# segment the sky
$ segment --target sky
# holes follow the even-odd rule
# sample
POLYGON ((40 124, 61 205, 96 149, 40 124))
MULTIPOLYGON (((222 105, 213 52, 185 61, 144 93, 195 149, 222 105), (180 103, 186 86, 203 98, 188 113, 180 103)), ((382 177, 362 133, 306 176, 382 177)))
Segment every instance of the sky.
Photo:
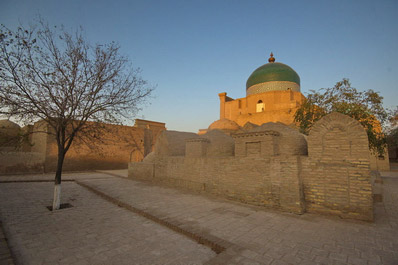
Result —
POLYGON ((30 25, 39 15, 53 25, 63 25, 71 31, 82 25, 90 44, 103 44, 114 41, 120 44, 122 54, 129 57, 134 67, 142 68, 141 76, 156 88, 150 101, 133 119, 138 118, 164 122, 169 130, 196 132, 207 127, 214 121, 219 119, 219 93, 225 92, 232 98, 246 97, 246 80, 255 69, 268 62, 269 55, 272 51, 277 61, 287 64, 299 74, 301 81, 301 92, 305 95, 311 91, 333 86, 344 78, 349 78, 353 87, 361 91, 372 89, 384 96, 384 106, 388 108, 398 106, 398 0, 358 1, 341 0, 327 1, 305 1, 225 0, 198 1, 107 0, 0 0, 0 23, 13 29, 20 25, 30 25))

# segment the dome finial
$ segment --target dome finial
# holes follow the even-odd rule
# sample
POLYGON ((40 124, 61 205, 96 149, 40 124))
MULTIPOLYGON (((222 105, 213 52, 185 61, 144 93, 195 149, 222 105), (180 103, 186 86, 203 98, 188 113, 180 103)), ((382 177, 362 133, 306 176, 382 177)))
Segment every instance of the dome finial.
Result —
POLYGON ((270 58, 268 60, 269 63, 273 62, 271 63, 275 62, 275 57, 274 59, 273 54, 271 51, 270 58))

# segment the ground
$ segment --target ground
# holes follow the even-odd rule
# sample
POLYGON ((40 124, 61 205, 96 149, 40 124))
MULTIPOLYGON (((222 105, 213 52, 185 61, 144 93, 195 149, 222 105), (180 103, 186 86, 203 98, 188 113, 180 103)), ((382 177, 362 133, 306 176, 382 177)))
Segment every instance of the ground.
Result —
POLYGON ((384 201, 375 204, 375 223, 348 220, 312 214, 296 215, 242 204, 208 196, 193 194, 136 181, 125 178, 127 171, 114 171, 83 173, 65 173, 62 188, 62 203, 70 203, 74 207, 51 213, 46 207, 51 205, 53 188, 52 175, 0 176, 0 219, 5 234, 0 231, 0 264, 58 264, 265 264, 398 264, 398 171, 382 172, 384 201))

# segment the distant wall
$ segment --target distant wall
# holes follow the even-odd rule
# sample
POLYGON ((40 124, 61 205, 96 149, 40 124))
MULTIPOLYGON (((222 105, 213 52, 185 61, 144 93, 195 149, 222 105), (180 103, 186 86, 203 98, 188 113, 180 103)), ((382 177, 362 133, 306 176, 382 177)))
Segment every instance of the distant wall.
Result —
POLYGON ((31 147, 30 151, 35 152, 41 153, 45 156, 47 154, 48 150, 49 141, 49 137, 47 133, 49 129, 47 124, 42 121, 38 121, 40 122, 36 122, 33 126, 31 137, 31 147))
MULTIPOLYGON (((31 173, 44 173, 44 167, 45 155, 46 143, 45 145, 46 140, 41 135, 37 135, 37 142, 41 145, 40 149, 38 145, 33 147, 29 142, 22 141, 20 131, 29 132, 33 126, 28 126, 20 130, 14 132, 14 136, 17 136, 16 140, 10 142, 13 146, 0 147, 0 174, 8 174, 31 173)), ((46 134, 41 134, 44 136, 46 134)))
MULTIPOLYGON (((132 161, 141 161, 153 149, 153 145, 161 130, 155 131, 155 133, 150 129, 143 127, 134 127, 118 125, 104 125, 108 128, 99 132, 102 134, 98 140, 93 139, 87 144, 77 139, 73 142, 70 149, 66 155, 63 167, 64 170, 69 171, 97 170, 112 169, 123 169, 128 167, 128 163, 132 161)), ((47 146, 45 164, 45 172, 51 172, 56 170, 57 160, 57 148, 55 140, 49 137, 47 141, 47 146)))
MULTIPOLYGON (((153 122, 151 121, 139 120, 138 125, 133 127, 117 125, 104 124, 105 129, 97 130, 87 139, 83 140, 75 138, 64 160, 63 170, 68 171, 100 170, 101 169, 122 169, 127 168, 129 162, 134 161, 140 161, 153 150, 157 138, 163 129, 165 130, 164 123, 153 122)), ((7 152, 0 153, 0 174, 26 173, 45 172, 55 172, 57 163, 57 144, 54 135, 48 134, 50 127, 42 121, 40 121, 26 129, 33 132, 30 137, 31 142, 23 146, 19 152, 7 152)))
POLYGON ((371 170, 384 171, 389 171, 390 169, 390 160, 389 151, 387 147, 385 150, 385 154, 382 156, 375 155, 370 152, 370 166, 371 170))
POLYGON ((388 149, 389 159, 393 161, 398 161, 398 147, 392 144, 388 146, 388 149))
POLYGON ((13 152, 0 152, 0 174, 10 174, 27 173, 25 172, 34 173, 43 173, 44 171, 43 162, 44 164, 44 158, 41 153, 33 152, 19 152, 15 151, 13 152))

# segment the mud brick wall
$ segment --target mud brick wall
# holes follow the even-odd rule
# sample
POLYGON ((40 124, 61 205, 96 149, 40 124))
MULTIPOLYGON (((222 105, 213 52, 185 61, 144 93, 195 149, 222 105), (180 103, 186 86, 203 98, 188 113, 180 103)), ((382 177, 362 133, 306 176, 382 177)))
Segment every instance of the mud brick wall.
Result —
POLYGON ((186 157, 201 157, 205 156, 207 152, 207 148, 209 143, 209 140, 200 138, 196 138, 192 139, 186 140, 186 148, 185 153, 186 151, 186 157))
POLYGON ((130 164, 129 177, 151 181, 168 186, 181 188, 198 192, 205 192, 255 205, 268 206, 296 213, 315 212, 362 220, 373 220, 373 206, 368 143, 367 135, 360 123, 349 117, 335 112, 319 120, 313 127, 307 139, 295 130, 281 124, 266 124, 248 131, 241 131, 230 136, 220 132, 212 131, 200 136, 179 132, 166 132, 161 135, 155 149, 143 162, 130 164), (183 149, 182 142, 187 148, 183 149))
POLYGON ((150 163, 136 162, 130 162, 128 168, 128 174, 131 178, 145 180, 152 180, 152 179, 154 175, 154 164, 150 163))
POLYGON ((279 133, 272 131, 264 131, 266 132, 261 132, 245 133, 237 134, 233 136, 235 140, 235 156, 238 157, 254 156, 267 157, 279 154, 279 138, 278 140, 279 133))
POLYGON ((249 156, 244 158, 229 157, 216 159, 210 158, 167 157, 157 160, 157 163, 139 163, 129 164, 132 172, 128 175, 133 178, 142 179, 147 176, 146 180, 164 184, 168 186, 177 187, 198 192, 204 192, 222 196, 231 199, 255 205, 269 206, 287 211, 298 213, 303 213, 304 209, 304 204, 299 180, 300 168, 298 161, 299 157, 281 156, 266 158, 259 157, 255 158, 249 156), (154 165, 154 173, 153 177, 144 171, 150 171, 151 165, 154 165))
MULTIPOLYGON (((135 127, 109 124, 87 123, 95 125, 91 135, 87 135, 85 140, 75 138, 64 160, 63 170, 68 171, 96 170, 105 169, 121 169, 126 168, 129 162, 136 161, 140 161, 153 150, 154 144, 159 135, 165 128, 165 124, 157 122, 142 120, 138 120, 134 126, 135 127)), ((58 153, 56 141, 53 135, 46 132, 51 132, 49 125, 42 121, 40 121, 27 128, 33 132, 30 138, 31 142, 26 144, 21 150, 10 152, 0 152, 0 174, 30 173, 43 172, 54 172, 56 169, 58 153)))
POLYGON ((303 185, 307 212, 314 212, 329 213, 345 217, 366 220, 373 220, 373 212, 372 189, 370 179, 370 168, 368 142, 366 133, 362 126, 357 121, 339 113, 332 113, 322 119, 314 125, 307 139, 308 143, 308 159, 303 162, 303 185))
POLYGON ((275 131, 267 131, 240 133, 232 137, 216 131, 208 133, 207 138, 200 138, 196 137, 189 139, 190 134, 170 131, 163 133, 158 142, 154 153, 149 156, 141 163, 130 163, 129 172, 129 177, 137 179, 144 179, 168 186, 181 188, 197 192, 204 192, 255 205, 267 206, 297 213, 304 213, 301 173, 301 159, 299 155, 285 154, 279 154, 279 143, 283 140, 281 134, 275 131), (176 138, 183 140, 186 146, 185 155, 172 155, 172 150, 175 146, 176 138), (215 149, 224 150, 216 153, 215 149))

